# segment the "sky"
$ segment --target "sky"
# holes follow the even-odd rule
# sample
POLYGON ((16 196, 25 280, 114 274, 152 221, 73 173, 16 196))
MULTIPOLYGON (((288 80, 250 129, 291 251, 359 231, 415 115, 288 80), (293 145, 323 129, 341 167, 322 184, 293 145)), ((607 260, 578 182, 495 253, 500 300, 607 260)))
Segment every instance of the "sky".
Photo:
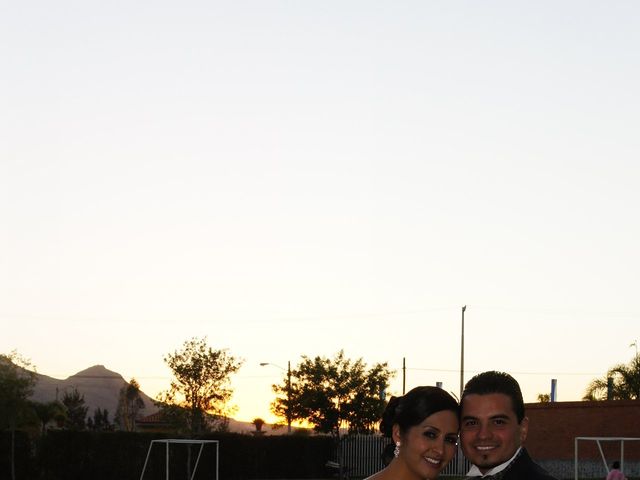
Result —
POLYGON ((282 382, 288 362, 294 367, 304 356, 332 356, 340 350, 369 364, 386 361, 395 373, 389 394, 402 394, 402 363, 406 361, 406 388, 442 381, 445 389, 459 394, 462 305, 466 305, 464 378, 491 368, 510 372, 520 381, 526 401, 534 401, 558 379, 558 401, 580 400, 588 383, 615 364, 631 361, 640 332, 639 282, 640 78, 639 2, 551 1, 180 1, 121 1, 2 2, 0 16, 0 352, 19 351, 43 374, 62 379, 98 363, 138 382, 151 397, 169 388, 170 372, 162 359, 190 338, 206 336, 213 349, 226 349, 245 363, 232 379, 237 419, 276 421, 269 411, 272 384, 282 382))

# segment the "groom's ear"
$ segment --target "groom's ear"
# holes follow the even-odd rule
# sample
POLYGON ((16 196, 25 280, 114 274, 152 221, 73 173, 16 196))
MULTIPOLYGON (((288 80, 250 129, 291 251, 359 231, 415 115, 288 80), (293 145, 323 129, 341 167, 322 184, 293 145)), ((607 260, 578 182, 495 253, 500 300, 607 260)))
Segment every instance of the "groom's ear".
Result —
POLYGON ((520 423, 520 442, 522 445, 525 441, 527 437, 529 423, 529 419, 525 416, 520 423))

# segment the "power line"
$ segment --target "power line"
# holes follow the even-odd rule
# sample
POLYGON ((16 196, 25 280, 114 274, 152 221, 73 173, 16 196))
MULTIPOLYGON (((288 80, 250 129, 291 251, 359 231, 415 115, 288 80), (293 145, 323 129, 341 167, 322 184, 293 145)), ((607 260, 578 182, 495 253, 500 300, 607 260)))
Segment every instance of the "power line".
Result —
MULTIPOLYGON (((524 375, 574 375, 578 376, 585 375, 601 375, 602 372, 595 373, 585 372, 533 372, 513 371, 509 372, 513 374, 524 375)), ((411 368, 407 367, 407 370, 426 371, 438 372, 457 373, 459 372, 459 370, 451 369, 439 369, 421 368, 415 367, 411 368)), ((481 373, 481 371, 471 371, 474 373, 481 373)))

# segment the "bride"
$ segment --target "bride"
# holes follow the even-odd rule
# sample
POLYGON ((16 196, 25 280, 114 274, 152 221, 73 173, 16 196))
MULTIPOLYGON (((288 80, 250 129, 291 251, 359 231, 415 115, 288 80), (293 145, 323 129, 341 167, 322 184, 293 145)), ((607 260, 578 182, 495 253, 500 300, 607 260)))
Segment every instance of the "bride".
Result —
POLYGON ((384 412, 380 427, 381 432, 392 439, 395 445, 392 461, 383 469, 365 480, 434 480, 455 455, 457 448, 459 423, 458 416, 458 404, 452 396, 439 387, 421 386, 413 389, 401 397, 392 397, 384 412))

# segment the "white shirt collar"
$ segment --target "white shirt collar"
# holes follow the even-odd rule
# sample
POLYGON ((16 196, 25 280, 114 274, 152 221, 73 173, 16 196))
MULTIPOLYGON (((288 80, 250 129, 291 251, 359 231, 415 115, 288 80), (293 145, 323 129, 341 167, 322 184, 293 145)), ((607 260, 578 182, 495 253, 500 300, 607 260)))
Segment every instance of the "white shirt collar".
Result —
POLYGON ((472 476, 483 477, 486 475, 494 475, 503 470, 511 463, 518 454, 523 447, 519 447, 512 457, 507 461, 491 469, 483 474, 476 465, 472 465, 470 469, 467 474, 467 476, 472 476))

